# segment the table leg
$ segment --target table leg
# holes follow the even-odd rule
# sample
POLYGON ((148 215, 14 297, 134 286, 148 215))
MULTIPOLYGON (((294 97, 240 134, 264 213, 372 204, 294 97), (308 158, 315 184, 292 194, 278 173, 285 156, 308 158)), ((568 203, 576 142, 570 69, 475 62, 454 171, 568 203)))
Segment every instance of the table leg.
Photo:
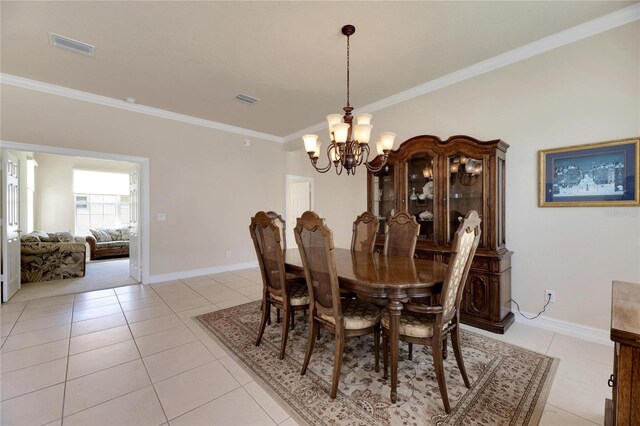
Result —
POLYGON ((391 379, 391 392, 390 399, 394 404, 397 400, 398 370, 399 346, 399 323, 402 307, 402 303, 397 299, 391 299, 388 304, 389 318, 389 333, 390 355, 391 379))

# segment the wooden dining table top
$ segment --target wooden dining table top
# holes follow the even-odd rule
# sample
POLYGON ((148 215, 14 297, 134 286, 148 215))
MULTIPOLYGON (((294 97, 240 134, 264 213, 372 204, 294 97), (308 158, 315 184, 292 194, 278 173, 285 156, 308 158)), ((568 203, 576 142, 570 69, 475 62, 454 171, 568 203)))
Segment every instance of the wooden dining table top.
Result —
MULTIPOLYGON (((447 267, 444 263, 419 259, 390 256, 377 253, 359 252, 337 248, 333 250, 337 272, 341 287, 364 293, 370 296, 384 298, 393 296, 398 297, 411 297, 428 296, 439 291, 440 287, 446 276, 447 267)), ((303 265, 298 248, 290 248, 285 251, 285 264, 288 271, 300 275, 304 275, 303 265)))

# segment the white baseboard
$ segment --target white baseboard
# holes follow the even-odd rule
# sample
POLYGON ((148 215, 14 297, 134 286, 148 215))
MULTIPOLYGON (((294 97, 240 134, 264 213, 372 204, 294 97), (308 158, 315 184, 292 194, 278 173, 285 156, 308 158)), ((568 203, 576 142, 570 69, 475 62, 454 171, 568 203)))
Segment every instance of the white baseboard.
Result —
MULTIPOLYGON (((562 320, 541 316, 533 320, 529 320, 523 317, 514 309, 515 321, 517 322, 567 335, 596 343, 602 344, 613 347, 613 343, 610 339, 610 331, 599 329, 574 323, 562 320)), ((523 311, 522 314, 530 317, 535 316, 535 314, 523 311)))
POLYGON ((246 269, 259 266, 257 261, 253 261, 251 262, 247 262, 225 265, 199 269, 182 271, 171 273, 152 275, 149 276, 149 280, 144 284, 149 284, 162 282, 205 275, 207 275, 225 272, 246 269))
MULTIPOLYGON (((548 317, 541 316, 533 320, 527 320, 514 309, 515 321, 524 324, 583 339, 589 341, 609 346, 613 345, 608 331, 548 317)), ((152 275, 149 276, 149 281, 144 284, 149 284, 213 274, 257 267, 259 262, 253 261, 192 270, 181 271, 172 273, 152 275)), ((527 316, 534 316, 535 314, 523 311, 522 313, 527 316)))

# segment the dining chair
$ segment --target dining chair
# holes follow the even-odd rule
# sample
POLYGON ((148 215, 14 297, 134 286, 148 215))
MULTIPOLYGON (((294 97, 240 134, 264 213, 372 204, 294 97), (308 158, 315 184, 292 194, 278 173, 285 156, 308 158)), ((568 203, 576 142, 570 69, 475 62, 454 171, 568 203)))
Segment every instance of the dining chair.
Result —
POLYGON ((374 249, 376 237, 376 234, 378 230, 379 221, 374 215, 367 211, 359 215, 353 223, 351 246, 351 251, 359 251, 372 253, 374 249))
POLYGON ((259 263, 263 282, 263 296, 261 308, 262 312, 256 346, 260 344, 266 326, 270 321, 270 314, 272 305, 283 312, 282 335, 279 358, 283 360, 286 346, 291 319, 297 311, 309 309, 309 299, 306 283, 303 277, 287 278, 285 271, 284 260, 280 237, 280 230, 269 217, 267 213, 259 211, 251 220, 249 229, 259 263))
MULTIPOLYGON (((432 347, 432 356, 438 384, 446 413, 450 413, 450 409, 443 364, 443 347, 446 343, 447 336, 451 334, 451 339, 456 361, 466 387, 470 387, 460 347, 459 320, 461 302, 465 284, 472 261, 480 239, 480 226, 481 220, 476 211, 471 210, 466 216, 459 226, 454 237, 447 273, 438 300, 438 304, 432 305, 417 303, 405 303, 399 322, 399 328, 400 340, 413 344, 428 345, 432 347)), ((387 376, 389 346, 389 317, 386 311, 381 318, 383 341, 384 377, 387 376)))
POLYGON ((385 227, 385 234, 384 255, 413 258, 417 239, 420 230, 420 226, 414 217, 406 212, 399 212, 390 218, 385 227))
POLYGON ((308 289, 310 302, 309 313, 309 327, 307 347, 301 373, 305 374, 312 354, 317 334, 321 327, 335 334, 334 363, 330 399, 336 398, 346 337, 374 334, 375 371, 379 371, 379 360, 378 356, 380 332, 379 322, 380 310, 374 306, 356 299, 342 299, 340 293, 333 250, 334 246, 332 232, 315 212, 307 211, 297 221, 294 233, 300 253, 308 289))

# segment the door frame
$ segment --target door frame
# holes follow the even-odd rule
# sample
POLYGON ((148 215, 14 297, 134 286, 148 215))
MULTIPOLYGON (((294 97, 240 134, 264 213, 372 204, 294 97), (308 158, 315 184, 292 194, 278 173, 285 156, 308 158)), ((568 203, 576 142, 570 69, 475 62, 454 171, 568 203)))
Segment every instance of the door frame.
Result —
MULTIPOLYGON (((139 186, 141 209, 141 214, 138 219, 141 223, 140 230, 141 237, 140 239, 141 261, 140 266, 142 270, 142 284, 149 283, 150 270, 149 272, 150 258, 149 254, 150 242, 150 212, 149 207, 150 203, 149 182, 149 159, 145 157, 141 157, 84 150, 52 146, 31 144, 22 143, 11 141, 0 140, 0 147, 4 157, 5 151, 9 150, 51 154, 78 157, 83 157, 107 160, 135 163, 139 165, 139 186)), ((3 217, 2 229, 3 235, 5 232, 7 219, 3 217)))
MULTIPOLYGON (((285 221, 289 221, 289 215, 290 187, 292 183, 297 182, 304 181, 309 182, 310 186, 310 210, 314 210, 314 201, 315 197, 314 180, 313 178, 308 176, 290 175, 285 175, 285 213, 284 215, 285 221)), ((287 229, 289 229, 289 225, 287 225, 287 229)), ((290 231, 293 232, 293 227, 290 231)))

